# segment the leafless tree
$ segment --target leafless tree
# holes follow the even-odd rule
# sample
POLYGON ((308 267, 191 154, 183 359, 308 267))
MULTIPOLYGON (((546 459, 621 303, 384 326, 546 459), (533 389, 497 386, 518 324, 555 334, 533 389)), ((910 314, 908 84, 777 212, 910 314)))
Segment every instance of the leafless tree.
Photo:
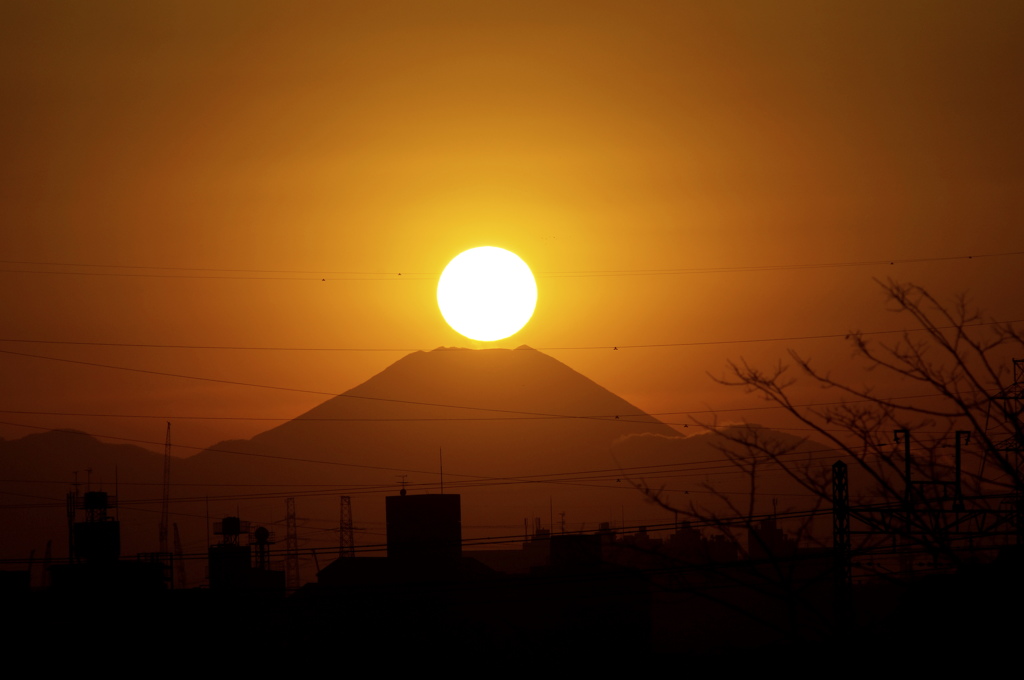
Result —
MULTIPOLYGON (((787 359, 765 370, 742 360, 731 362, 718 382, 757 395, 782 410, 805 437, 786 437, 762 427, 721 427, 715 422, 697 422, 720 436, 722 456, 747 480, 743 497, 710 487, 714 502, 677 503, 661 490, 639 485, 652 500, 703 526, 711 526, 742 544, 742 534, 748 535, 748 557, 772 555, 768 545, 759 546, 758 524, 765 514, 756 501, 773 493, 764 473, 779 473, 807 494, 803 517, 833 510, 834 465, 838 460, 848 466, 853 542, 848 553, 856 557, 859 574, 904 574, 916 564, 948 568, 979 560, 988 551, 1017 542, 1024 532, 1021 405, 1024 401, 1024 338, 1013 324, 986 318, 962 297, 946 305, 919 286, 879 281, 890 309, 909 321, 908 330, 896 336, 853 332, 848 337, 854 354, 849 364, 828 371, 794 350, 787 359), (805 404, 806 386, 823 388, 824 397, 805 404), (864 371, 863 386, 850 377, 851 370, 864 371)), ((785 581, 790 594, 800 587, 781 566, 783 560, 769 560, 776 569, 761 569, 767 580, 785 581)), ((810 537, 810 521, 791 524, 805 545, 810 537)), ((831 536, 819 536, 824 547, 832 546, 831 536)))
MULTIPOLYGON (((1023 487, 1020 454, 1024 438, 1020 418, 1024 362, 1013 360, 1024 355, 1024 339, 1014 325, 985 318, 961 297, 951 305, 943 304, 921 287, 888 281, 880 284, 893 310, 912 322, 912 328, 893 341, 877 340, 867 334, 850 333, 855 365, 866 369, 877 387, 852 385, 850 379, 839 379, 795 351, 788 352, 791 363, 764 370, 743 361, 732 362, 719 382, 756 394, 784 410, 811 439, 825 444, 830 451, 821 456, 798 455, 798 444, 783 443, 760 428, 729 428, 716 431, 741 453, 730 453, 730 459, 750 476, 752 502, 758 467, 774 465, 820 501, 832 503, 832 461, 841 460, 849 465, 854 504, 866 507, 898 506, 936 509, 943 503, 967 513, 993 510, 993 505, 1017 497, 1023 487), (800 404, 791 396, 800 381, 824 388, 828 397, 815 404, 800 404)), ((903 539, 936 559, 956 562, 963 554, 963 531, 949 531, 949 517, 922 511, 903 517, 903 539)), ((699 516, 703 511, 693 506, 688 510, 699 516)), ((882 521, 894 533, 899 528, 882 521)))

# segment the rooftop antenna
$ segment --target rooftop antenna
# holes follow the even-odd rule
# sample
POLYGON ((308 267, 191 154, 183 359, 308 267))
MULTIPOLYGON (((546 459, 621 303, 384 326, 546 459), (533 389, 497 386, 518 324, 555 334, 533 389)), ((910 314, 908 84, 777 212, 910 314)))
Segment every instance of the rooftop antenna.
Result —
POLYGON ((398 475, 401 479, 401 486, 400 495, 404 496, 408 493, 405 486, 406 482, 406 477, 409 476, 404 474, 402 475, 398 475))
POLYGON ((440 477, 440 491, 442 495, 444 493, 443 478, 443 450, 441 446, 439 446, 439 455, 440 477))

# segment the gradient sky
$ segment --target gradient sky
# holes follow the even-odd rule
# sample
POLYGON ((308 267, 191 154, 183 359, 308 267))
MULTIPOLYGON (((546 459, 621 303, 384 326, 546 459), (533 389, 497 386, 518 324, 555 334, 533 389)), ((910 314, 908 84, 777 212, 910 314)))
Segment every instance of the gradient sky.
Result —
MULTIPOLYGON (((516 336, 492 346, 540 348, 651 413, 735 408, 758 403, 708 380, 732 357, 770 364, 792 347, 832 366, 851 354, 841 338, 614 350, 599 347, 782 338, 904 328, 907 322, 888 313, 875 277, 923 284, 945 299, 962 291, 1000 320, 1024 319, 1020 279, 1024 198, 1024 4, 1017 2, 406 2, 281 4, 244 2, 0 3, 1 349, 0 434, 11 439, 36 431, 16 424, 83 429, 94 433, 162 442, 164 418, 175 419, 175 442, 200 447, 266 430, 276 421, 177 419, 186 416, 291 419, 327 397, 195 381, 26 357, 11 352, 330 393, 347 391, 411 350, 488 344, 468 342, 445 325, 434 300, 435 281, 448 260, 471 246, 495 245, 517 252, 538 274, 540 300, 534 320, 516 336), (10 340, 286 348, 279 350, 136 348, 29 343, 10 340), (11 410, 95 415, 29 415, 11 410), (299 351, 299 347, 373 351, 299 351)), ((722 411, 722 419, 765 421, 764 416, 722 411)))

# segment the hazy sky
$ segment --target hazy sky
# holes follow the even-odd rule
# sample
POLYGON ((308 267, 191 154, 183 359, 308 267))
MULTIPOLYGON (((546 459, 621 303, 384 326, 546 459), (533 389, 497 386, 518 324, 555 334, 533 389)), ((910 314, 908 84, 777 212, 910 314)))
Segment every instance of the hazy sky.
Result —
MULTIPOLYGON (((357 385, 412 349, 473 345, 446 326, 433 301, 436 278, 448 260, 466 248, 492 244, 518 252, 539 275, 539 304, 533 322, 502 345, 539 347, 649 412, 725 409, 757 402, 710 384, 729 357, 770 363, 791 346, 830 364, 850 356, 841 339, 610 350, 599 347, 782 338, 901 328, 907 323, 887 313, 875 277, 921 283, 943 296, 965 291, 999 319, 1024 319, 1020 279, 1024 198, 1024 4, 1017 2, 408 2, 404 3, 134 2, 46 3, 0 2, 0 206, 0 317, 1 435, 15 438, 34 431, 19 423, 162 441, 163 419, 184 416, 291 418, 327 398, 29 358, 13 352, 226 380, 338 393, 357 385), (24 343, 10 340, 286 348, 282 350, 136 348, 24 343), (9 411, 95 414, 88 417, 15 413, 9 411), (383 351, 296 351, 321 347, 383 351)), ((274 421, 175 420, 176 442, 201 447, 266 430, 274 421)))

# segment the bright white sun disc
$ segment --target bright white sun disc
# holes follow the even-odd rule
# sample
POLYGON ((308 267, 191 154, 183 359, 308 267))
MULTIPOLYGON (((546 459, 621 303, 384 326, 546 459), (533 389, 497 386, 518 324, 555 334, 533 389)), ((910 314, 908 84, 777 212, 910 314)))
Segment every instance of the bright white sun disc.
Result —
POLYGON ((536 281, 528 265, 514 253, 501 248, 486 246, 467 250, 451 260, 442 273, 437 288, 437 300, 442 315, 448 324, 460 334, 477 341, 495 341, 514 335, 529 321, 536 307, 537 291, 536 281))

